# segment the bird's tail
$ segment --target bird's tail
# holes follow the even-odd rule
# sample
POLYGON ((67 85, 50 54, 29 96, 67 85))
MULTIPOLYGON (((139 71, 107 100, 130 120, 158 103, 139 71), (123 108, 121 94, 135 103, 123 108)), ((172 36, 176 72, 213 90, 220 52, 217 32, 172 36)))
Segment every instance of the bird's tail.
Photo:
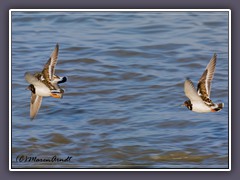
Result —
POLYGON ((224 105, 224 103, 221 103, 217 104, 217 107, 213 109, 217 112, 223 109, 224 105))

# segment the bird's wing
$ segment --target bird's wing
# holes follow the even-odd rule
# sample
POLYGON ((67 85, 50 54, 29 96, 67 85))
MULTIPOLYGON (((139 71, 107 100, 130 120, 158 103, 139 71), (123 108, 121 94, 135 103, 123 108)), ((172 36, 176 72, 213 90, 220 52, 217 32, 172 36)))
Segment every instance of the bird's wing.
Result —
POLYGON ((205 97, 210 98, 211 87, 211 83, 214 75, 216 64, 217 55, 215 54, 214 54, 207 66, 198 83, 198 89, 197 87, 198 94, 205 97))
POLYGON ((39 96, 33 93, 32 93, 31 97, 30 108, 30 118, 33 119, 34 119, 38 112, 40 108, 42 100, 42 96, 39 96))
POLYGON ((26 81, 30 84, 33 84, 35 86, 45 86, 45 84, 43 83, 35 77, 35 76, 28 72, 26 72, 24 76, 25 76, 26 81))
POLYGON ((56 46, 49 59, 45 65, 42 71, 42 72, 44 79, 46 79, 48 81, 52 81, 53 79, 53 77, 55 73, 55 67, 57 63, 58 56, 59 46, 57 43, 56 46))
POLYGON ((194 86, 191 80, 190 79, 186 79, 184 85, 184 89, 185 95, 189 98, 192 103, 197 102, 203 101, 202 100, 200 96, 199 96, 195 88, 194 87, 194 86))

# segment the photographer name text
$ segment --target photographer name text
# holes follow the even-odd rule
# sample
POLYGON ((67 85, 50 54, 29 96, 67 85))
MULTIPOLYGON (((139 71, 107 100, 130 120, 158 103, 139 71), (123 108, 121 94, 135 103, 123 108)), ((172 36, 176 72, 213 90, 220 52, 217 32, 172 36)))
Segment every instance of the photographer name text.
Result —
POLYGON ((68 156, 64 158, 60 157, 59 157, 55 155, 51 157, 44 157, 32 156, 22 155, 18 155, 16 158, 16 162, 24 163, 25 162, 52 162, 50 163, 57 162, 70 162, 72 158, 71 156, 68 156))

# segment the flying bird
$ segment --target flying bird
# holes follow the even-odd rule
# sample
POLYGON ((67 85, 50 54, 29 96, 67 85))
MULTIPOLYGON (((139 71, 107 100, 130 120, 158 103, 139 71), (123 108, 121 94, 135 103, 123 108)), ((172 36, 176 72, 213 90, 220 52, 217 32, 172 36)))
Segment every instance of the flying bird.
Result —
POLYGON ((26 80, 30 85, 26 88, 31 91, 30 112, 30 119, 34 119, 38 112, 40 108, 42 102, 42 98, 45 96, 50 96, 56 98, 62 98, 64 93, 64 90, 58 85, 67 81, 67 78, 58 76, 55 73, 55 67, 57 63, 58 56, 59 46, 57 43, 56 46, 49 59, 46 64, 45 64, 43 69, 42 72, 37 72, 33 74, 32 74, 28 72, 25 73, 25 78, 26 80))
POLYGON ((224 103, 222 103, 214 104, 210 98, 211 88, 211 83, 214 75, 216 64, 217 56, 218 55, 214 54, 206 68, 201 77, 199 81, 197 87, 197 91, 194 87, 193 83, 190 79, 186 79, 184 83, 184 89, 185 95, 190 99, 186 101, 185 101, 183 105, 187 107, 190 110, 196 112, 203 113, 212 112, 216 112, 220 111, 224 107, 224 103))

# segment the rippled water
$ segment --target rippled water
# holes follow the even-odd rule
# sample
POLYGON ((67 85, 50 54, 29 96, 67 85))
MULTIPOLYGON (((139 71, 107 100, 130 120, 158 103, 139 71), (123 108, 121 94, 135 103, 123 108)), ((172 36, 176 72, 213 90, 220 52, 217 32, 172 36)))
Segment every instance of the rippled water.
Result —
POLYGON ((223 12, 12 12, 12 150, 12 168, 228 168, 228 102, 228 12, 223 12), (29 71, 40 71, 48 59, 57 41, 60 45, 59 58, 56 70, 57 75, 68 77, 68 81, 61 86, 66 90, 63 99, 57 99, 49 97, 43 99, 42 106, 35 120, 30 121, 29 114, 30 92, 25 89, 28 84, 24 79, 24 72, 29 71), (186 107, 179 106, 187 99, 183 91, 183 83, 186 77, 191 77, 195 85, 203 72, 214 52, 218 54, 216 71, 212 86, 211 98, 215 102, 224 102, 225 106, 223 110, 217 113, 200 114, 189 111, 186 107), (15 161, 20 156, 26 157, 49 158, 55 156, 64 159, 71 155, 71 160, 67 162, 41 162, 37 161, 23 162, 15 161))

